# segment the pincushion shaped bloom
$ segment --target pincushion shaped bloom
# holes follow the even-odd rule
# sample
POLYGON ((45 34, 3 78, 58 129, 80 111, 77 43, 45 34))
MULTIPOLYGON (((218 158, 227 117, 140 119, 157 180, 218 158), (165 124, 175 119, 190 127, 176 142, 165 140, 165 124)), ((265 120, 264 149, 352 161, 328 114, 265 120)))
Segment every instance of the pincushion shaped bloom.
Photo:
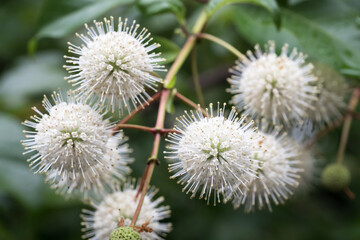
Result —
POLYGON ((135 21, 129 26, 127 18, 123 21, 119 18, 117 26, 114 22, 114 17, 108 19, 104 18, 104 22, 94 22, 95 27, 85 25, 88 35, 78 34, 76 35, 85 43, 79 47, 69 42, 69 52, 76 56, 65 56, 68 64, 64 66, 70 74, 66 79, 75 86, 82 96, 91 97, 97 96, 104 105, 111 106, 113 112, 118 104, 121 114, 124 106, 130 112, 131 108, 135 107, 141 103, 146 101, 151 96, 145 91, 147 87, 155 91, 158 82, 162 82, 160 78, 152 73, 156 71, 165 71, 163 66, 157 64, 165 59, 159 58, 160 53, 155 53, 152 51, 161 45, 154 43, 150 43, 152 39, 148 30, 144 28, 139 32, 139 26, 135 21))
POLYGON ((103 116, 106 112, 101 113, 103 109, 86 104, 82 99, 75 99, 72 92, 68 92, 67 100, 59 93, 55 92, 52 96, 54 103, 53 105, 46 96, 43 101, 43 105, 48 113, 41 113, 37 108, 33 108, 39 116, 32 116, 32 121, 26 120, 23 124, 34 129, 33 131, 24 131, 27 139, 22 141, 27 153, 36 152, 29 160, 31 169, 36 173, 46 174, 46 181, 48 182, 61 193, 69 194, 75 189, 85 193, 86 198, 88 190, 93 190, 97 191, 103 188, 104 183, 114 181, 123 178, 131 171, 127 164, 133 161, 129 156, 130 150, 125 143, 127 139, 121 131, 112 136, 112 129, 113 125, 107 119, 103 120, 103 116))
POLYGON ((213 205, 221 201, 220 197, 222 194, 223 200, 242 194, 242 186, 248 185, 247 178, 256 177, 256 172, 258 165, 255 159, 254 142, 262 140, 257 134, 252 122, 245 122, 245 117, 238 118, 235 110, 233 107, 227 117, 225 114, 225 103, 222 109, 218 104, 218 108, 214 110, 211 103, 205 116, 200 110, 193 112, 187 113, 177 120, 179 125, 174 127, 179 133, 170 133, 167 140, 170 144, 167 148, 172 151, 165 152, 167 158, 173 161, 169 166, 169 171, 174 174, 170 178, 179 178, 178 183, 185 184, 183 191, 190 193, 193 198, 199 190, 200 192, 200 198, 205 198, 208 204, 213 193, 213 205))
POLYGON ((249 183, 245 188, 243 185, 243 194, 239 197, 233 200, 234 207, 237 208, 243 204, 245 207, 245 212, 255 211, 256 207, 260 210, 267 206, 270 211, 272 211, 271 202, 273 202, 277 205, 284 202, 293 194, 293 190, 297 188, 299 184, 300 174, 304 170, 301 168, 302 163, 299 159, 299 151, 285 135, 276 136, 276 131, 273 134, 261 133, 264 137, 262 141, 257 142, 255 146, 259 150, 254 157, 258 160, 259 168, 257 176, 250 179, 249 183))
MULTIPOLYGON (((124 221, 123 226, 130 226, 134 214, 140 197, 136 199, 137 190, 134 181, 129 180, 121 187, 118 185, 114 185, 111 191, 105 191, 102 193, 100 198, 93 198, 91 202, 95 210, 83 210, 82 219, 83 231, 85 231, 83 238, 94 240, 105 240, 109 239, 111 232, 119 227, 119 223, 123 220, 124 221)), ((170 210, 169 206, 159 206, 164 200, 163 196, 155 199, 153 199, 158 190, 152 187, 145 196, 141 211, 135 225, 140 229, 144 226, 149 230, 140 231, 140 233, 142 240, 151 240, 162 239, 171 231, 172 227, 171 223, 162 222, 162 220, 170 217, 170 210)))
POLYGON ((344 100, 347 92, 348 87, 345 80, 342 76, 332 69, 324 65, 318 64, 315 65, 317 70, 315 73, 319 79, 317 85, 319 90, 318 99, 312 103, 316 110, 309 109, 309 118, 314 121, 315 128, 322 128, 326 125, 330 125, 335 121, 341 118, 346 107, 344 100))
POLYGON ((305 56, 294 48, 288 56, 288 46, 286 43, 282 48, 281 54, 277 55, 275 51, 275 43, 271 41, 265 47, 264 53, 257 44, 255 47, 255 55, 250 51, 247 52, 247 56, 237 62, 236 66, 229 71, 234 74, 228 81, 232 85, 228 91, 234 95, 231 101, 240 110, 245 109, 244 113, 258 119, 264 119, 273 124, 281 124, 290 128, 293 124, 300 122, 308 117, 308 109, 312 107, 312 103, 317 100, 317 95, 318 91, 316 87, 317 78, 312 73, 313 65, 305 63, 305 56))

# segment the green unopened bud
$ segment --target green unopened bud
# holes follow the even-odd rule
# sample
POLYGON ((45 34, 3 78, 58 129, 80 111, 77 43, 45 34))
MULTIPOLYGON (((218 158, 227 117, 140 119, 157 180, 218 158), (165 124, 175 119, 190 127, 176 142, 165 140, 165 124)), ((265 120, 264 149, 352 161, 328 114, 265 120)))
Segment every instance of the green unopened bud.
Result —
POLYGON ((339 191, 345 188, 349 185, 350 181, 350 173, 348 169, 344 166, 340 164, 335 163, 329 165, 323 170, 322 175, 322 182, 324 186, 330 190, 335 191, 339 191))
POLYGON ((140 234, 131 227, 119 227, 112 232, 110 236, 110 240, 141 240, 141 238, 140 234))

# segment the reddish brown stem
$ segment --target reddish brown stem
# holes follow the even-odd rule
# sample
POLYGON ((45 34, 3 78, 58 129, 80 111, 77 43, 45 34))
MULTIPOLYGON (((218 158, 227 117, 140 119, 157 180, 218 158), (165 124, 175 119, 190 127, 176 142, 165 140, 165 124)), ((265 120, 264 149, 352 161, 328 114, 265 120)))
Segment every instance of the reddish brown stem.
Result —
POLYGON ((149 168, 149 164, 147 164, 143 174, 138 188, 137 193, 135 197, 135 201, 136 201, 139 195, 142 191, 144 185, 145 179, 147 175, 149 168))
MULTIPOLYGON (((344 122, 341 136, 339 148, 336 162, 340 164, 343 162, 345 150, 347 143, 349 135, 351 125, 352 121, 352 116, 351 114, 347 114, 344 122)), ((360 93, 360 89, 358 88, 353 91, 353 92, 352 96, 349 102, 348 109, 351 113, 355 110, 359 100, 360 93)))
POLYGON ((353 200, 357 197, 356 196, 347 186, 344 190, 345 194, 349 197, 349 199, 353 200))
MULTIPOLYGON (((128 121, 135 115, 140 111, 144 109, 145 107, 150 105, 151 103, 159 98, 161 94, 161 92, 158 92, 149 99, 148 98, 147 102, 143 103, 140 105, 127 116, 120 121, 119 124, 124 124, 128 121)), ((117 126, 116 128, 115 126, 115 130, 118 130, 117 126)))
POLYGON ((173 129, 161 129, 160 132, 161 134, 172 133, 176 133, 180 134, 182 133, 177 130, 173 129))
POLYGON ((342 117, 321 131, 319 131, 313 139, 312 139, 306 144, 305 148, 309 148, 312 146, 323 137, 328 133, 338 127, 347 119, 351 119, 353 118, 358 119, 359 115, 359 113, 355 112, 355 109, 356 105, 354 106, 355 102, 357 104, 358 99, 360 94, 360 90, 359 88, 354 90, 353 95, 353 96, 349 102, 348 108, 346 112, 343 117, 342 117))
POLYGON ((178 99, 182 101, 188 105, 196 109, 196 110, 200 108, 204 116, 207 116, 207 114, 205 110, 195 103, 181 94, 177 92, 175 95, 178 99))
POLYGON ((136 129, 149 132, 154 133, 157 131, 153 128, 148 127, 139 125, 131 124, 120 124, 120 122, 117 126, 117 129, 123 129, 125 128, 136 129))
POLYGON ((324 129, 318 132, 315 137, 310 140, 305 146, 306 149, 310 148, 318 141, 328 133, 330 132, 341 125, 344 122, 346 114, 344 116, 339 119, 335 122, 334 122, 330 125, 324 129))
MULTIPOLYGON (((155 134, 154 144, 153 145, 153 149, 143 176, 141 181, 143 181, 143 185, 141 191, 141 195, 131 223, 130 226, 135 226, 138 217, 140 213, 141 209, 152 175, 155 165, 157 161, 159 147, 160 145, 161 135, 160 131, 155 134)), ((161 97, 159 106, 157 119, 155 127, 155 129, 163 129, 165 117, 166 107, 166 102, 170 93, 171 92, 167 89, 163 89, 161 93, 161 97)))
POLYGON ((139 125, 131 124, 118 124, 117 127, 119 129, 129 128, 132 129, 136 129, 149 132, 154 134, 159 133, 162 135, 166 134, 171 132, 180 133, 180 132, 174 129, 164 129, 166 128, 159 129, 155 127, 152 127, 154 128, 139 125))

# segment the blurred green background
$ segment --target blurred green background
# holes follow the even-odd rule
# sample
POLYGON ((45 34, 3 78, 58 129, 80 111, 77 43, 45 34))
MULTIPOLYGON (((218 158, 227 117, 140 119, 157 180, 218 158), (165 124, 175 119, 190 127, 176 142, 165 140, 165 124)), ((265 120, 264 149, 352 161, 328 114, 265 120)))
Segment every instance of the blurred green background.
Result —
MULTIPOLYGON (((85 206, 80 201, 68 200, 55 194, 43 180, 42 176, 32 174, 27 164, 20 141, 23 137, 21 122, 33 114, 31 107, 36 106, 41 109, 42 96, 60 88, 64 90, 70 87, 63 78, 68 74, 61 68, 65 61, 62 56, 67 53, 66 42, 80 43, 74 36, 74 31, 83 31, 83 23, 109 16, 120 16, 135 19, 149 30, 163 46, 161 50, 170 62, 174 59, 185 39, 176 21, 185 15, 187 19, 186 25, 190 28, 203 6, 202 1, 170 1, 144 0, 140 1, 102 0, 1 0, 0 5, 0 235, 1 240, 68 240, 81 238, 80 212, 85 206)), ((175 227, 167 239, 215 239, 219 240, 248 239, 360 239, 360 158, 360 122, 354 119, 344 162, 351 169, 352 177, 350 188, 358 198, 351 200, 343 193, 331 193, 315 182, 306 194, 297 194, 283 206, 274 207, 272 214, 266 210, 249 214, 243 213, 243 209, 233 210, 231 205, 206 206, 205 200, 191 199, 181 191, 175 180, 170 180, 165 160, 155 169, 152 184, 158 187, 173 211, 170 220, 175 227)), ((264 44, 271 39, 276 40, 277 48, 286 42, 309 55, 309 59, 326 65, 345 77, 351 87, 357 87, 360 79, 360 0, 321 0, 317 1, 281 0, 277 12, 266 11, 263 7, 246 4, 226 5, 213 14, 204 31, 222 38, 244 52, 256 43, 264 44), (278 31, 273 20, 277 19, 281 18, 281 27, 278 31)), ((234 64, 235 57, 224 49, 202 39, 197 46, 198 65, 206 102, 227 102, 231 96, 224 91, 227 87, 228 68, 234 64)), ((152 146, 152 136, 133 130, 126 130, 136 161, 132 164, 134 177, 140 178, 152 146)), ((318 172, 327 163, 335 160, 341 129, 336 129, 320 141, 317 146, 318 172)), ((177 89, 190 99, 196 100, 191 74, 190 62, 187 61, 178 76, 177 89)), ((151 126, 155 123, 156 104, 147 108, 130 122, 151 126)), ((175 113, 167 115, 167 126, 171 127, 176 116, 181 115, 186 106, 176 102, 175 113)))

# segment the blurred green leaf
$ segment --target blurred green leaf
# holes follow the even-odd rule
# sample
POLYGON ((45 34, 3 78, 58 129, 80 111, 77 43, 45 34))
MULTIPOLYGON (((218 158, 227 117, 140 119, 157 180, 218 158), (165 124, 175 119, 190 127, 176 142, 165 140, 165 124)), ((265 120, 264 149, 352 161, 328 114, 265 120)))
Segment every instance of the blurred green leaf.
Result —
POLYGON ((38 39, 45 37, 59 38, 67 35, 83 24, 88 22, 103 14, 113 8, 120 5, 129 4, 135 1, 133 0, 101 0, 94 3, 78 10, 50 23, 39 30, 35 37, 38 39))
POLYGON ((306 17, 288 9, 282 9, 283 26, 280 31, 277 31, 274 25, 271 21, 271 17, 267 12, 257 8, 238 7, 233 13, 235 24, 240 33, 251 43, 264 43, 270 40, 275 40, 279 43, 287 42, 293 46, 297 46, 312 58, 323 62, 340 71, 344 69, 353 69, 352 74, 357 73, 360 68, 360 52, 354 50, 349 37, 352 33, 339 35, 338 33, 306 17))
POLYGON ((162 53, 160 56, 166 60, 160 63, 165 64, 173 62, 177 56, 180 50, 180 48, 174 43, 168 39, 161 37, 157 36, 153 36, 153 41, 160 44, 161 45, 157 50, 157 51, 162 53))
POLYGON ((12 159, 8 159, 0 157, 1 166, 0 171, 0 188, 10 193, 17 199, 26 206, 30 208, 35 208, 41 204, 42 194, 38 194, 42 191, 43 182, 40 176, 35 176, 26 165, 21 163, 17 161, 13 161, 12 159))
POLYGON ((210 16, 223 6, 228 4, 239 3, 250 3, 261 6, 268 10, 273 15, 274 21, 277 27, 280 27, 281 22, 280 15, 279 7, 278 6, 276 0, 210 0, 207 5, 206 9, 208 16, 210 16))
POLYGON ((71 86, 64 80, 65 72, 61 67, 64 61, 61 54, 57 52, 44 52, 36 55, 32 58, 24 57, 19 60, 13 68, 3 74, 0 79, 0 93, 1 99, 4 103, 7 109, 17 108, 28 104, 28 100, 36 94, 42 94, 47 91, 57 90, 59 88, 65 90, 71 86))
POLYGON ((21 153, 23 151, 20 143, 22 128, 17 119, 4 114, 0 114, 0 126, 1 130, 0 145, 0 151, 1 155, 0 160, 1 165, 0 172, 0 188, 10 193, 26 206, 30 207, 34 207, 40 204, 40 200, 42 197, 39 192, 43 184, 41 178, 32 174, 25 161, 23 163, 18 161, 20 159, 24 159, 21 153))
POLYGON ((62 1, 56 0, 42 0, 41 8, 39 13, 39 17, 37 20, 38 25, 41 27, 50 23, 64 16, 82 8, 91 4, 95 3, 97 0, 60 0, 62 1))
POLYGON ((18 120, 14 118, 7 115, 3 114, 0 113, 0 128, 1 132, 0 137, 0 156, 4 157, 13 158, 22 158, 23 147, 21 145, 20 140, 24 138, 24 136, 22 132, 23 129, 18 120))
POLYGON ((143 14, 149 16, 164 13, 173 13, 176 17, 180 23, 184 23, 185 19, 185 7, 181 0, 138 0, 137 4, 139 8, 142 12, 143 14))

